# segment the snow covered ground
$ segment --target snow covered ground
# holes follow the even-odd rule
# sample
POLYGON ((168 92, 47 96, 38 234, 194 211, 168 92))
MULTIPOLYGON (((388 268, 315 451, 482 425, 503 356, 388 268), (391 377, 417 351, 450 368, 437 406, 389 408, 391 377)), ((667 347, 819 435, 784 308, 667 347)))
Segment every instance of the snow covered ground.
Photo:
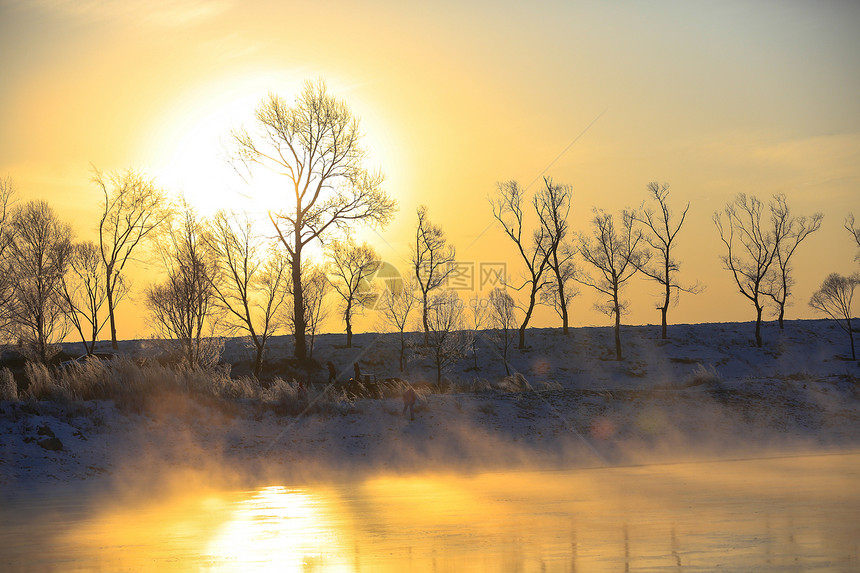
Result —
MULTIPOLYGON (((469 353, 446 375, 455 390, 421 396, 413 420, 403 415, 400 398, 347 402, 333 412, 285 416, 241 402, 226 408, 174 396, 143 412, 120 411, 112 402, 0 402, 0 498, 26 488, 66 484, 73 487, 128 488, 168 485, 186 486, 193 480, 212 485, 261 483, 319 479, 325 476, 438 469, 466 470, 531 467, 582 467, 737 456, 816 452, 860 447, 860 364, 843 357, 849 352, 847 335, 833 323, 822 321, 788 321, 783 332, 773 323, 764 324, 764 348, 754 347, 752 323, 680 325, 670 327, 670 341, 661 340, 659 326, 623 327, 624 361, 615 362, 612 328, 574 328, 566 338, 558 329, 529 329, 525 351, 511 350, 511 362, 532 389, 467 391, 501 380, 505 369, 489 344, 478 344, 478 371, 469 353)), ((427 358, 413 357, 407 372, 398 372, 396 335, 356 334, 353 349, 343 348, 344 335, 323 335, 317 339, 313 356, 323 364, 331 359, 341 372, 351 372, 353 362, 382 378, 396 375, 413 383, 435 382, 435 370, 427 358)), ((290 337, 275 338, 268 360, 276 362, 290 355, 290 337)), ((234 362, 245 353, 239 340, 231 340, 225 350, 225 358, 234 362)), ((140 352, 142 343, 123 342, 123 352, 140 352)), ((326 375, 321 369, 313 378, 324 383, 326 375)))

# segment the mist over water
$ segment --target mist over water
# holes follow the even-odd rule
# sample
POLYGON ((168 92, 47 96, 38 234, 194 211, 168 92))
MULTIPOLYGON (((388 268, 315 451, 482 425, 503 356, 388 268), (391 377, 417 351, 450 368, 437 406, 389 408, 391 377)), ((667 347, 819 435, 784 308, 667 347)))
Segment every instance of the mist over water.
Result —
POLYGON ((272 484, 247 490, 198 490, 113 503, 108 495, 94 509, 79 497, 10 500, 0 514, 1 538, 19 540, 0 549, 0 564, 9 571, 161 570, 248 571, 664 571, 851 571, 860 564, 860 493, 860 452, 841 454, 587 469, 379 475, 332 483, 272 484))

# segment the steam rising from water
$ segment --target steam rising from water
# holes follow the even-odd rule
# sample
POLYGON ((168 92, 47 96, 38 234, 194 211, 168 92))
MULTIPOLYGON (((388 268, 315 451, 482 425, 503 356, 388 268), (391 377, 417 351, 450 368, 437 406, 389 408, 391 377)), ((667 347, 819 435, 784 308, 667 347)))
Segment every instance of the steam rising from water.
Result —
MULTIPOLYGON (((807 571, 847 570, 858 564, 860 498, 855 487, 860 479, 860 453, 840 455, 561 471, 492 472, 468 475, 449 473, 369 476, 361 480, 301 486, 268 486, 245 491, 197 491, 120 506, 106 506, 92 516, 73 520, 44 547, 32 547, 2 556, 7 564, 40 559, 45 571, 85 569, 120 570, 156 567, 160 570, 260 571, 547 570, 621 571, 679 570, 782 571, 787 567, 807 571)), ((39 535, 46 526, 19 515, 18 535, 39 535)))

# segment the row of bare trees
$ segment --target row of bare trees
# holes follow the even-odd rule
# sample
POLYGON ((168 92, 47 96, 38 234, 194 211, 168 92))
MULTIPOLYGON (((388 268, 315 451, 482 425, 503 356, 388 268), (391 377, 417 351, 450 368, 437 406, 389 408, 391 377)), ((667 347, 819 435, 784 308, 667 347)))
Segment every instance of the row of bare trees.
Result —
POLYGON ((116 347, 116 308, 128 292, 126 265, 140 250, 139 246, 167 215, 163 209, 164 195, 151 181, 134 172, 106 176, 94 169, 93 181, 101 190, 103 199, 98 228, 98 244, 91 241, 75 242, 72 227, 59 218, 53 208, 43 200, 32 200, 15 205, 15 188, 9 176, 0 180, 0 300, 3 309, 0 324, 4 338, 18 341, 25 352, 35 360, 46 361, 57 352, 57 344, 75 329, 90 353, 105 324, 110 324, 112 343, 116 347))
POLYGON ((536 305, 542 303, 553 307, 561 318, 564 335, 569 333, 569 305, 578 292, 571 283, 578 283, 596 291, 601 298, 594 307, 615 319, 615 347, 617 360, 622 360, 620 326, 625 304, 622 295, 623 286, 636 274, 641 272, 662 286, 664 293, 660 307, 663 327, 662 336, 667 337, 667 315, 670 304, 680 292, 696 293, 701 290, 698 284, 686 288, 676 281, 679 265, 674 256, 675 239, 685 220, 689 205, 685 206, 680 218, 675 219, 668 204, 668 185, 655 183, 648 184, 649 195, 658 206, 658 211, 644 203, 638 210, 624 211, 619 218, 598 208, 594 210, 591 234, 581 233, 572 237, 567 220, 571 209, 572 187, 556 184, 549 178, 543 178, 544 186, 532 196, 531 205, 537 223, 530 233, 526 230, 524 207, 526 192, 515 180, 497 184, 497 193, 490 198, 493 214, 507 236, 514 244, 525 269, 520 286, 511 285, 515 290, 528 292, 528 302, 522 308, 524 318, 520 324, 518 344, 521 349, 525 346, 525 333, 536 305), (586 270, 575 263, 575 254, 580 256, 586 270))
MULTIPOLYGON (((556 184, 544 177, 544 187, 532 195, 531 204, 536 222, 530 233, 524 229, 526 191, 515 181, 499 182, 496 194, 490 198, 493 214, 506 235, 514 244, 525 269, 522 284, 509 286, 527 293, 527 301, 521 308, 523 317, 519 330, 519 348, 524 347, 526 330, 536 304, 541 302, 555 308, 562 320, 563 332, 568 333, 568 305, 577 292, 568 283, 577 283, 595 290, 601 298, 594 307, 614 319, 616 359, 622 360, 620 325, 626 304, 622 296, 623 287, 638 272, 660 285, 661 295, 657 308, 661 313, 662 337, 667 338, 668 310, 682 292, 694 294, 704 290, 699 283, 685 285, 677 280, 680 266, 674 253, 678 234, 683 226, 690 206, 688 202, 676 216, 669 204, 669 184, 648 183, 648 200, 637 209, 621 211, 620 217, 595 208, 590 234, 579 233, 576 239, 570 236, 567 222, 572 194, 570 186, 556 184), (573 260, 577 253, 584 264, 578 267, 573 260)), ((757 197, 740 194, 722 210, 714 214, 714 221, 727 252, 722 258, 725 268, 731 272, 740 293, 751 301, 756 311, 755 341, 762 347, 761 320, 766 301, 774 305, 780 329, 783 325, 787 301, 793 293, 792 258, 803 241, 820 228, 824 215, 794 216, 784 195, 775 195, 765 207, 757 197)))
MULTIPOLYGON (((684 285, 677 278, 680 266, 674 254, 677 237, 686 220, 689 203, 677 214, 670 208, 668 184, 649 183, 647 202, 616 215, 595 208, 589 232, 572 233, 568 223, 573 190, 548 178, 531 198, 517 181, 500 182, 490 200, 493 216, 515 247, 524 269, 519 285, 510 281, 504 286, 523 293, 520 307, 506 290, 495 289, 483 305, 476 300, 468 325, 462 302, 452 292, 441 289, 454 270, 456 251, 425 205, 418 208, 410 276, 378 293, 371 285, 383 263, 371 246, 354 242, 352 231, 360 224, 384 229, 398 206, 382 189, 383 175, 366 167, 367 157, 357 117, 320 82, 307 82, 293 105, 272 93, 260 103, 251 125, 231 132, 231 161, 237 171, 252 180, 261 169, 275 173, 284 183, 283 208, 269 212, 273 240, 255 228, 248 216, 222 212, 205 221, 186 204, 171 210, 165 192, 138 172, 93 174, 103 199, 97 242, 74 242, 72 230, 41 200, 14 206, 12 180, 0 179, 0 304, 0 326, 6 335, 24 341, 38 358, 46 361, 53 345, 74 329, 91 352, 103 328, 108 324, 113 347, 117 347, 116 308, 129 294, 128 266, 148 254, 157 258, 164 279, 145 287, 145 298, 156 331, 179 344, 183 361, 194 367, 213 362, 219 334, 245 333, 255 349, 254 372, 259 375, 269 337, 284 328, 295 335, 295 358, 312 358, 315 335, 330 308, 325 299, 332 290, 339 299, 348 347, 352 345, 354 314, 372 305, 401 336, 400 365, 405 368, 410 312, 420 303, 424 348, 433 349, 439 377, 451 356, 469 346, 459 335, 488 327, 506 364, 512 330, 517 330, 517 345, 523 349, 528 326, 538 303, 554 307, 568 335, 571 302, 578 293, 575 283, 598 292, 597 309, 614 318, 616 359, 622 360, 620 329, 625 303, 622 289, 638 272, 659 284, 662 337, 667 338, 668 309, 681 293, 700 293, 700 284, 684 285), (328 263, 314 262, 307 254, 311 246, 323 247, 328 263), (523 317, 515 329, 516 307, 523 317)), ((760 324, 765 301, 775 305, 781 327, 787 301, 792 293, 791 259, 801 243, 821 226, 822 215, 793 216, 783 195, 776 195, 765 207, 757 198, 741 194, 713 217, 727 253, 722 259, 742 294, 756 307, 756 343, 761 346, 760 324)), ((860 237, 852 222, 848 226, 860 245, 860 237)))

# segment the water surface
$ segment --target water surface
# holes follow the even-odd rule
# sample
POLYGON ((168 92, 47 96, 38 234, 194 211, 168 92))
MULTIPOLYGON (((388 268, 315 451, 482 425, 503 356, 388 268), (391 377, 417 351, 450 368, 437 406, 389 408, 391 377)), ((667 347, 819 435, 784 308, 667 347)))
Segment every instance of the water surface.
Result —
POLYGON ((860 452, 852 454, 593 469, 400 476, 380 476, 355 482, 320 485, 273 485, 250 490, 197 493, 94 507, 88 501, 68 495, 45 495, 37 499, 10 498, 0 510, 0 569, 7 571, 458 571, 858 571, 860 536, 860 452))

